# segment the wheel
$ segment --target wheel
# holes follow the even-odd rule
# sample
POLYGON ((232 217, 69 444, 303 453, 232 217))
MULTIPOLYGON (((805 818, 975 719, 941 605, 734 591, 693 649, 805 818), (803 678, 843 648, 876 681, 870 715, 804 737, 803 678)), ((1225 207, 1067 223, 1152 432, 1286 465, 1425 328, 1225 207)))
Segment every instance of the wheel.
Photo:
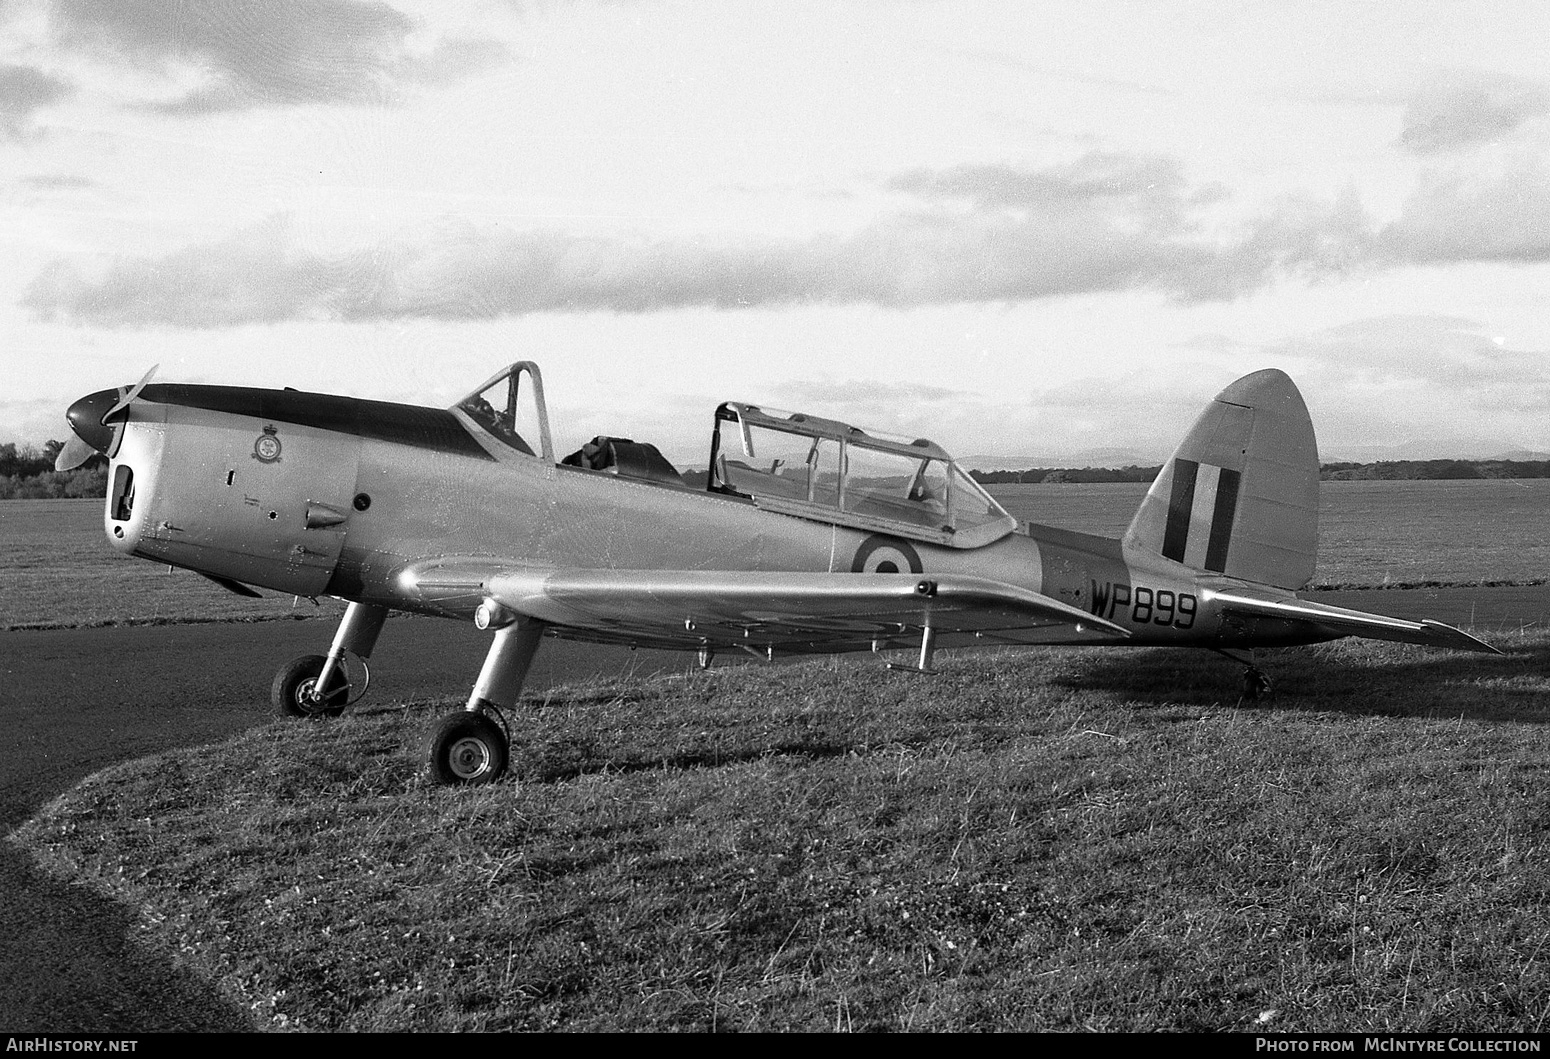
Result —
POLYGON ((271 703, 276 714, 285 717, 334 717, 340 714, 347 703, 349 686, 342 672, 337 670, 331 681, 334 687, 321 703, 311 696, 326 659, 323 655, 310 655, 295 659, 277 673, 271 686, 271 703))
POLYGON ((432 781, 444 785, 472 785, 490 783, 500 778, 506 769, 508 758, 508 744, 502 728, 486 714, 464 711, 447 716, 437 725, 428 742, 429 771, 432 781))
POLYGON ((1243 700, 1254 701, 1271 691, 1271 684, 1268 678, 1260 671, 1254 668, 1247 668, 1243 674, 1242 694, 1243 700))

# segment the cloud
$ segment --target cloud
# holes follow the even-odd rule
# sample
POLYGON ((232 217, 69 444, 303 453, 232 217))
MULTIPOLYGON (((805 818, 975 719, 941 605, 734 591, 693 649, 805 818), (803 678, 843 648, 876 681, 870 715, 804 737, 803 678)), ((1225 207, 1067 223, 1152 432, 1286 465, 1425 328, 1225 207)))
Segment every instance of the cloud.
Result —
POLYGON ((398 82, 445 82, 487 65, 505 52, 492 41, 461 39, 443 41, 428 54, 417 54, 409 45, 417 23, 388 4, 355 0, 268 0, 262 4, 237 0, 62 0, 52 6, 52 26, 61 44, 141 65, 152 65, 169 72, 180 66, 195 66, 205 82, 200 88, 156 108, 179 114, 316 103, 357 103, 391 101, 398 82))
POLYGON ((1375 258, 1394 264, 1432 264, 1465 261, 1541 262, 1550 259, 1550 170, 1536 158, 1517 162, 1501 173, 1484 179, 1451 173, 1426 174, 1404 207, 1401 217, 1380 232, 1375 240, 1375 258))
POLYGON ((938 171, 916 170, 890 180, 891 187, 926 198, 967 200, 980 208, 1009 207, 1051 212, 1088 209, 1098 202, 1123 203, 1130 199, 1176 224, 1186 189, 1181 166, 1172 158, 1112 152, 1092 152, 1073 162, 1035 171, 1002 164, 963 166, 938 171))
POLYGON ((1507 136, 1531 120, 1550 112, 1550 94, 1543 86, 1505 77, 1473 73, 1451 73, 1433 81, 1413 96, 1404 111, 1400 145, 1418 154, 1433 154, 1463 150, 1507 136))
POLYGON ((79 190, 96 186, 94 180, 75 174, 39 174, 19 178, 19 182, 24 186, 39 190, 79 190))
POLYGON ((284 221, 275 221, 239 233, 218 243, 194 247, 155 259, 114 262, 101 277, 88 281, 67 259, 51 264, 33 281, 23 301, 46 319, 66 318, 97 323, 139 325, 166 324, 183 327, 205 327, 306 318, 340 281, 335 270, 313 258, 287 258, 284 221))
POLYGON ((121 258, 93 275, 68 262, 51 265, 31 284, 24 301, 41 317, 106 325, 212 327, 293 319, 487 319, 550 312, 606 311, 636 313, 693 308, 727 309, 805 304, 873 304, 897 308, 957 303, 1013 303, 1074 294, 1150 289, 1182 302, 1233 300, 1287 279, 1315 282, 1356 272, 1460 261, 1539 261, 1550 257, 1550 172, 1535 161, 1483 183, 1433 175, 1426 179, 1394 222, 1379 226, 1352 192, 1330 200, 1286 197, 1237 222, 1211 221, 1212 208, 1226 199, 1219 188, 1191 188, 1173 162, 1154 157, 1096 153, 1071 164, 1043 169, 985 166, 905 173, 887 184, 901 205, 856 232, 787 240, 720 237, 654 238, 643 234, 581 235, 550 229, 517 231, 451 218, 399 232, 377 245, 329 255, 299 249, 284 218, 161 258, 121 258))
POLYGON ((0 65, 0 137, 15 139, 23 137, 29 130, 32 115, 35 111, 68 95, 72 89, 68 83, 31 67, 15 65, 0 65))
POLYGON ((1301 337, 1278 351, 1307 365, 1300 373, 1333 421, 1346 424, 1347 433, 1364 432, 1369 438, 1425 438, 1428 434, 1465 436, 1486 432, 1507 438, 1543 435, 1542 424, 1550 413, 1550 352, 1509 348, 1503 340, 1484 331, 1474 320, 1440 316, 1391 316, 1369 319, 1301 337))

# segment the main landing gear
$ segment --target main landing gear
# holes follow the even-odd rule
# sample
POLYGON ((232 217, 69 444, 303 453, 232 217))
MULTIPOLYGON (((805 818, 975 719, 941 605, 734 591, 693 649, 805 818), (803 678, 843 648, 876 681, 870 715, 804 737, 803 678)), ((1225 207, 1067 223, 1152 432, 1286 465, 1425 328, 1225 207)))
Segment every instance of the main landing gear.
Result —
POLYGON ((1265 674, 1251 664, 1245 669, 1242 679, 1242 700, 1251 702, 1257 700, 1263 695, 1268 695, 1272 689, 1271 682, 1265 674))
MULTIPOLYGON (((430 734, 426 745, 429 775, 437 784, 485 784, 500 779, 509 763, 509 739, 502 718, 516 704, 545 629, 544 623, 519 617, 495 605, 481 612, 480 628, 495 628, 495 636, 465 709, 443 719, 430 734)), ((384 607, 351 602, 326 656, 310 655, 293 660, 276 675, 272 688, 273 709, 282 716, 333 717, 363 696, 370 677, 363 664, 373 649, 389 610, 384 607), (364 678, 357 688, 347 656, 359 659, 364 678)))
POLYGON ((386 607, 350 603, 327 655, 308 655, 293 660, 277 673, 271 687, 271 705, 278 716, 318 718, 337 716, 347 706, 362 699, 369 685, 369 672, 364 661, 370 655, 388 613, 386 607), (356 656, 361 671, 358 681, 352 671, 346 655, 356 656))
POLYGON ((429 775, 432 781, 440 785, 479 784, 493 782, 503 774, 508 764, 509 742, 503 727, 488 714, 464 710, 443 718, 430 735, 427 745, 429 775))
POLYGON ((429 776, 434 783, 445 785, 474 785, 494 782, 502 776, 509 762, 509 740, 504 726, 498 719, 515 705, 543 635, 543 623, 504 613, 495 615, 500 624, 465 709, 443 719, 431 732, 426 744, 429 776))

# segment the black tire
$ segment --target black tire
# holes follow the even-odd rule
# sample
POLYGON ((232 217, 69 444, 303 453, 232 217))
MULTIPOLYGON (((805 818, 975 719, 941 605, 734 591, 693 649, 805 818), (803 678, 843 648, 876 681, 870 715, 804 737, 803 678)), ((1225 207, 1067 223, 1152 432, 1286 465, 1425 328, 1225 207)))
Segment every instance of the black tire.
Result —
POLYGON ((344 678, 344 674, 337 669, 332 681, 335 686, 320 705, 311 700, 311 691, 326 661, 323 655, 310 655, 296 658, 277 673, 271 686, 271 703, 275 714, 284 717, 336 717, 342 712, 348 700, 349 687, 344 678))
POLYGON ((445 717, 433 730, 427 744, 430 777, 433 782, 442 785, 479 785, 495 782, 504 774, 508 761, 508 745, 504 730, 486 714, 462 711, 445 717))
POLYGON ((1256 701, 1270 693, 1272 689, 1270 681, 1262 672, 1252 668, 1245 671, 1243 676, 1242 697, 1245 701, 1256 701))

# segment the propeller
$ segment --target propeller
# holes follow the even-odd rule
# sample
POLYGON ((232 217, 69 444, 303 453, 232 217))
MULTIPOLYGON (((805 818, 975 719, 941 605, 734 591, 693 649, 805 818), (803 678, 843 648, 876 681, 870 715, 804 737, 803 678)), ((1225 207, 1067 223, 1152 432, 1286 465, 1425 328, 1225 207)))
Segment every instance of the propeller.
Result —
POLYGON ((101 421, 103 425, 116 413, 128 407, 149 382, 159 368, 159 364, 154 364, 135 385, 126 392, 118 402, 108 412, 104 414, 101 421))
POLYGON ((97 449, 82 439, 79 435, 72 433, 56 457, 55 471, 69 471, 78 468, 97 453, 97 449))
POLYGON ((121 439, 124 419, 110 426, 111 419, 127 409, 156 373, 160 365, 154 365, 134 386, 96 392, 74 402, 65 415, 73 432, 56 459, 55 469, 61 471, 74 470, 98 452, 113 457, 121 439))

